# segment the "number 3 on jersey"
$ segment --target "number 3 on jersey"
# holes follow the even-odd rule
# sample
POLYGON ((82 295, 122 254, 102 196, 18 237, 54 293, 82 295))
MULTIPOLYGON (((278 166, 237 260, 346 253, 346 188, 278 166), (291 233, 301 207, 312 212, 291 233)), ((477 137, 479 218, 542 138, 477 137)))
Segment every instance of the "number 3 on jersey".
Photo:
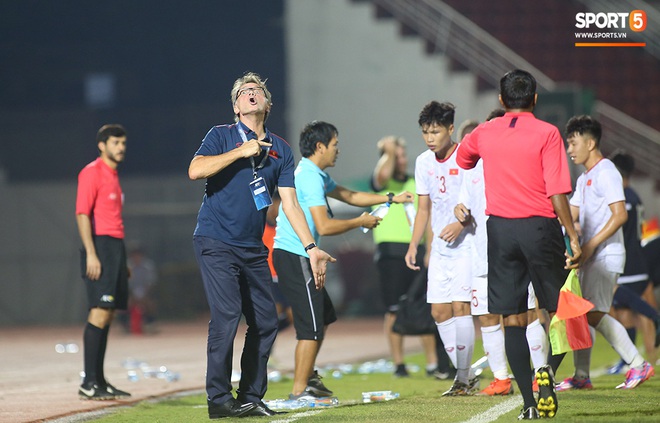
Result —
POLYGON ((438 178, 439 184, 438 183, 438 188, 439 192, 444 193, 446 192, 446 180, 444 175, 438 178))

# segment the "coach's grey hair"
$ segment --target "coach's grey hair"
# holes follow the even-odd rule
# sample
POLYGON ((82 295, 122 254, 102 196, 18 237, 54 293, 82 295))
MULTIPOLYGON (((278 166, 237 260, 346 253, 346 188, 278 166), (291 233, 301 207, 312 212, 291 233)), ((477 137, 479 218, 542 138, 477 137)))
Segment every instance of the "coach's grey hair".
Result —
MULTIPOLYGON (((238 92, 242 86, 248 83, 255 83, 264 90, 264 94, 269 105, 272 105, 272 97, 270 91, 267 89, 266 84, 267 79, 262 80, 260 76, 256 73, 252 72, 246 72, 244 75, 236 80, 231 91, 231 98, 232 106, 237 101, 238 97, 238 92)), ((240 120, 237 114, 233 119, 237 122, 240 120)), ((266 112, 265 119, 268 117, 268 112, 266 112)))

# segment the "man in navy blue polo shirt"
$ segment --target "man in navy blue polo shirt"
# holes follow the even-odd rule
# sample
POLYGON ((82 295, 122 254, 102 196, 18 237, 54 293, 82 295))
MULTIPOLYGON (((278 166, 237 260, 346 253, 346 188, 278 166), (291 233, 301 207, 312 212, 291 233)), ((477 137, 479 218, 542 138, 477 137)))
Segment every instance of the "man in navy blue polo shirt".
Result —
POLYGON ((271 290, 272 279, 267 261, 268 251, 262 241, 267 209, 271 202, 270 195, 278 186, 284 212, 290 221, 310 258, 316 284, 319 289, 325 284, 326 264, 336 260, 317 247, 297 199, 294 182, 294 160, 292 151, 285 140, 270 132, 264 125, 272 105, 270 92, 259 75, 250 72, 235 81, 231 94, 235 124, 215 126, 207 133, 190 164, 189 175, 191 180, 207 179, 206 187, 193 240, 211 314, 208 337, 206 386, 209 418, 275 415, 262 401, 267 388, 267 361, 277 333, 278 318, 271 290), (232 394, 231 378, 233 344, 241 314, 245 316, 248 326, 241 362, 242 375, 235 399, 232 394))

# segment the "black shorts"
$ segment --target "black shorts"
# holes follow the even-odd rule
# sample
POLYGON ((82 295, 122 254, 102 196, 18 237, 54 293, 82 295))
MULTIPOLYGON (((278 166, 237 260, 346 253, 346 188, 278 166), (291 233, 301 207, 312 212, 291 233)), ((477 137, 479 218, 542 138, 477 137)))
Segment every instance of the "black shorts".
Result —
MULTIPOLYGON (((398 310, 398 305, 400 297, 408 291, 414 279, 419 276, 426 277, 426 270, 423 268, 419 271, 415 271, 408 268, 405 262, 405 258, 409 245, 402 243, 395 243, 385 242, 377 245, 375 259, 379 275, 382 298, 387 311, 395 314, 398 310)), ((425 249, 423 245, 418 246, 417 264, 423 267, 423 260, 425 249)))
MULTIPOLYGON (((622 284, 619 284, 619 287, 624 286, 632 291, 641 298, 648 286, 651 282, 648 280, 643 280, 645 281, 634 282, 622 284)), ((616 299, 616 294, 611 305, 616 309, 622 308, 627 308, 620 304, 616 299)))
POLYGON ((296 331, 297 340, 322 340, 324 336, 324 327, 336 321, 337 317, 331 300, 325 289, 317 290, 315 284, 310 262, 308 258, 279 249, 273 249, 273 263, 278 276, 279 287, 290 305, 292 310, 294 327, 296 331))
POLYGON ((660 286, 660 238, 655 238, 649 242, 642 248, 643 254, 649 268, 649 278, 653 283, 655 288, 656 287, 660 286))
POLYGON ((535 217, 519 219, 509 219, 492 216, 487 220, 488 246, 488 290, 489 312, 495 314, 509 315, 527 312, 528 283, 531 279, 540 308, 544 308, 549 312, 556 312, 559 292, 569 272, 565 269, 564 242, 560 223, 555 218, 535 217))
POLYGON ((97 236, 93 238, 97 255, 101 263, 101 274, 99 280, 90 280, 86 275, 86 251, 81 248, 81 274, 86 286, 88 299, 89 308, 103 308, 124 310, 127 308, 128 294, 128 272, 125 247, 122 239, 115 238, 108 236, 97 236))

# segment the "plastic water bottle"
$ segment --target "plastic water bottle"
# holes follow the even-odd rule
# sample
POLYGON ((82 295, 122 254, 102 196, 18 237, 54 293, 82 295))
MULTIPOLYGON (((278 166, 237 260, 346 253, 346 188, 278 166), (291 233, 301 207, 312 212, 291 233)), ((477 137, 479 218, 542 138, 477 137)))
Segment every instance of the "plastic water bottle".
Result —
POLYGON ((338 398, 333 396, 333 397, 316 398, 312 400, 307 401, 309 407, 324 407, 335 406, 339 405, 339 401, 338 398))
MULTIPOLYGON (((391 203, 387 202, 382 204, 370 213, 371 216, 375 216, 381 218, 381 219, 385 217, 389 211, 389 210, 391 203)), ((360 227, 363 232, 363 233, 367 233, 370 229, 371 228, 360 227)))
POLYGON ((168 382, 172 382, 177 381, 181 378, 179 373, 168 370, 166 366, 161 366, 157 368, 150 368, 146 367, 141 369, 145 378, 154 378, 167 380, 168 382))
POLYGON ((285 404, 286 400, 281 399, 278 399, 274 400, 263 400, 264 404, 269 408, 273 410, 278 410, 289 409, 286 403, 285 404))
POLYGON ((79 348, 77 344, 72 342, 67 342, 69 343, 59 343, 55 345, 55 349, 57 353, 61 354, 66 353, 74 354, 79 352, 79 348))
POLYGON ((374 363, 370 361, 369 361, 362 363, 359 367, 357 371, 360 374, 369 374, 373 373, 374 369, 374 363))
POLYGON ((349 374, 354 372, 354 369, 352 364, 343 363, 338 366, 339 369, 342 373, 349 374))
POLYGON ((280 371, 275 370, 268 373, 268 381, 271 382, 278 382, 282 381, 282 375, 280 371))
POLYGON ((127 358, 121 362, 122 366, 123 367, 128 370, 133 369, 144 368, 148 367, 147 363, 144 362, 140 360, 130 357, 127 358))
POLYGON ((362 395, 363 403, 377 402, 384 401, 388 401, 399 397, 399 393, 390 391, 373 391, 369 392, 363 392, 362 395))
POLYGON ((288 400, 281 399, 277 399, 275 400, 263 400, 264 404, 269 408, 273 410, 277 410, 290 409, 287 404, 286 401, 288 400))
POLYGON ((128 370, 127 373, 128 380, 132 382, 136 382, 140 379, 139 378, 137 371, 133 370, 128 370))
POLYGON ((471 365, 471 367, 474 372, 475 376, 480 376, 484 369, 488 368, 488 361, 487 356, 484 356, 471 365))
POLYGON ((157 377, 160 379, 164 379, 168 381, 169 382, 175 382, 179 380, 181 375, 177 372, 173 372, 169 370, 167 370, 167 371, 159 373, 157 377))
POLYGON ((141 369, 145 378, 157 378, 159 373, 161 373, 160 369, 152 367, 142 367, 141 369))
POLYGON ((335 406, 339 405, 339 401, 337 397, 323 397, 325 398, 303 399, 285 399, 267 400, 263 402, 270 408, 274 410, 295 410, 303 408, 311 408, 335 406))
POLYGON ((405 212, 410 228, 411 233, 413 232, 415 219, 416 217, 416 210, 413 203, 404 203, 404 208, 405 212))

